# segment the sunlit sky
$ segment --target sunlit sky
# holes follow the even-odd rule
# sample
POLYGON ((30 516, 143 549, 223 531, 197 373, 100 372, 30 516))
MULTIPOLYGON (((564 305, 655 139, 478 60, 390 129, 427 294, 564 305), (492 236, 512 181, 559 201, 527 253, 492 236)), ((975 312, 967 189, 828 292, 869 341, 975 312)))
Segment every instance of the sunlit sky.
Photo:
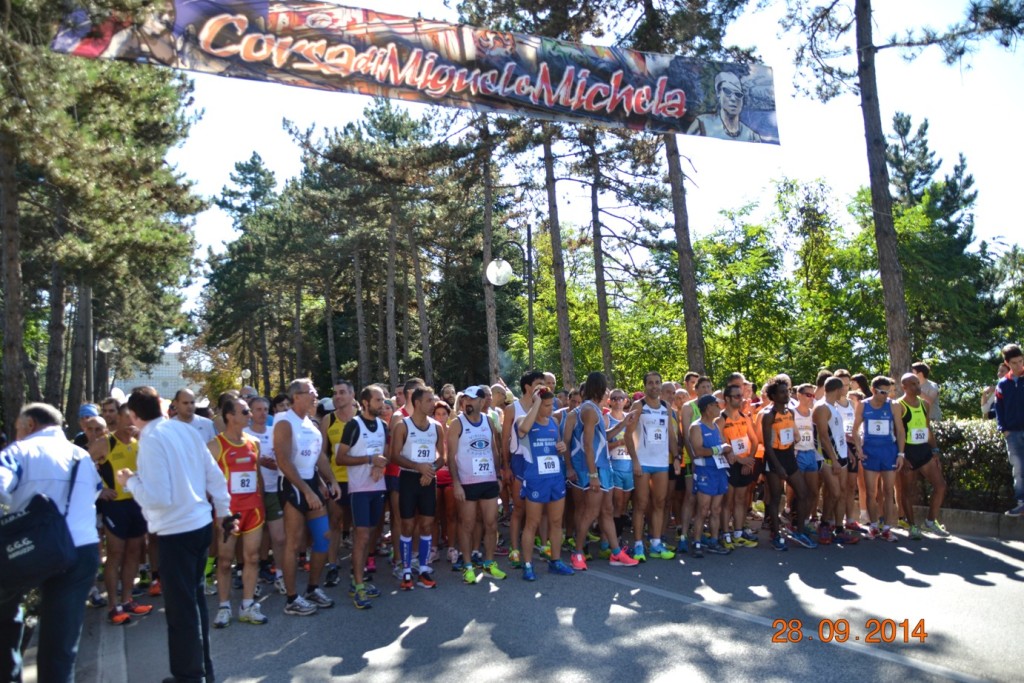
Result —
MULTIPOLYGON (((928 49, 910 63, 895 50, 882 51, 877 60, 882 118, 888 132, 894 111, 909 113, 916 124, 928 118, 930 146, 944 162, 940 173, 950 172, 959 152, 965 154, 979 194, 976 209, 976 238, 999 244, 1024 244, 1018 200, 1020 172, 1014 170, 1024 157, 1024 78, 1024 52, 1001 49, 989 40, 962 64, 946 67, 937 48, 928 49)), ((863 127, 858 98, 848 94, 824 104, 794 92, 792 54, 796 38, 782 34, 777 22, 785 4, 777 1, 767 10, 745 16, 734 25, 728 37, 735 45, 754 46, 761 60, 774 69, 780 146, 762 145, 680 136, 680 147, 693 165, 687 171, 693 182, 687 198, 693 236, 704 235, 722 222, 719 212, 754 202, 771 205, 774 181, 784 176, 803 180, 826 179, 844 204, 868 179, 863 127)), ((366 97, 194 74, 196 109, 203 112, 185 144, 171 152, 170 161, 194 183, 199 194, 212 198, 227 184, 234 165, 257 151, 280 182, 300 172, 299 150, 282 128, 284 118, 302 127, 334 128, 357 119, 370 100, 366 97)), ((875 42, 923 23, 939 29, 960 18, 966 0, 892 0, 875 3, 875 42)), ((352 0, 351 5, 432 19, 456 20, 456 13, 438 0, 352 0)), ((228 217, 216 208, 199 215, 195 233, 204 255, 207 247, 219 250, 234 237, 228 217)), ((589 219, 580 213, 588 203, 572 199, 578 188, 564 183, 559 196, 562 220, 584 225, 589 219)), ((418 116, 431 107, 403 105, 418 116)))

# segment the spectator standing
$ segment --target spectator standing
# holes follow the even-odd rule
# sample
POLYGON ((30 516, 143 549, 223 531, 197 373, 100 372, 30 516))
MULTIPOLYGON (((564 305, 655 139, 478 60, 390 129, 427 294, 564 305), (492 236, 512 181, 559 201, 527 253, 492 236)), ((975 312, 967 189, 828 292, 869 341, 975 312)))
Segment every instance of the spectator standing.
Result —
POLYGON ((1012 470, 1014 493, 1016 500, 1016 506, 1004 514, 1011 516, 1019 516, 1024 514, 1024 353, 1017 344, 1009 344, 1002 349, 1003 360, 1010 370, 998 383, 996 389, 995 410, 998 429, 1006 438, 1008 456, 1012 470))

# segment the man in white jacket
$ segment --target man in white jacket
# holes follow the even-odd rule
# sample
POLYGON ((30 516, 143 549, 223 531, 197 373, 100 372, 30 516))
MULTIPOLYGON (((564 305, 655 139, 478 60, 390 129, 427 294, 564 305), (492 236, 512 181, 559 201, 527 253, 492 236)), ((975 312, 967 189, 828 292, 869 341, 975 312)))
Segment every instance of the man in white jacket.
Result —
POLYGON ((151 532, 158 536, 161 561, 161 580, 164 590, 171 676, 164 681, 210 683, 214 678, 209 643, 209 623, 204 590, 204 572, 211 535, 231 524, 230 499, 225 480, 197 431, 185 423, 166 419, 162 414, 159 394, 152 386, 133 389, 127 403, 129 412, 139 430, 138 474, 124 468, 117 473, 118 480, 140 505, 151 532), (212 512, 208 497, 213 501, 218 523, 215 530, 211 524, 212 512))

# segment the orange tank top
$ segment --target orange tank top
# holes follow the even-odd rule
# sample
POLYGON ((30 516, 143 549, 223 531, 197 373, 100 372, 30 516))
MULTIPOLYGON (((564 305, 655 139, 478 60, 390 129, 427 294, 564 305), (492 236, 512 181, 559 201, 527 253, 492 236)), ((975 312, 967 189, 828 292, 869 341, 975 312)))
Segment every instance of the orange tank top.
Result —
POLYGON ((784 413, 772 412, 773 417, 772 430, 773 436, 772 443, 773 449, 780 450, 790 449, 794 447, 796 434, 794 416, 790 410, 784 413))
POLYGON ((262 505, 262 495, 260 491, 259 480, 258 455, 259 451, 257 441, 243 436, 243 442, 237 444, 230 441, 222 434, 218 434, 216 438, 220 447, 220 454, 216 461, 225 476, 231 496, 231 510, 235 512, 257 508, 262 505))

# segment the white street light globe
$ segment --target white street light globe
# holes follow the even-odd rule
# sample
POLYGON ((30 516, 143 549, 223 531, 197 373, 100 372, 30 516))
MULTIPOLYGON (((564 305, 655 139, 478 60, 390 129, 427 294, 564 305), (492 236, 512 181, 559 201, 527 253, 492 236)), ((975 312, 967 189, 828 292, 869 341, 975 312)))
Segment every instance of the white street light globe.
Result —
POLYGON ((250 369, 245 369, 241 371, 241 376, 244 380, 248 380, 252 375, 252 373, 250 369))
POLYGON ((489 282, 495 286, 502 286, 508 283, 513 277, 513 271, 510 263, 500 258, 491 261, 486 268, 486 276, 489 282))
POLYGON ((115 347, 114 342, 110 337, 104 337, 99 340, 97 344, 97 349, 103 353, 109 353, 113 351, 115 347))

